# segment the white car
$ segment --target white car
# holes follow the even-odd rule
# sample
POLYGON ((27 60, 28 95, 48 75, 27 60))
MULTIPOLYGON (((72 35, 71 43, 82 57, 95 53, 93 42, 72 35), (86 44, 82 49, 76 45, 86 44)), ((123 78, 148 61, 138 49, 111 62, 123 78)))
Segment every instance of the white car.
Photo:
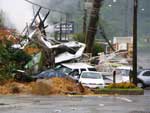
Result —
POLYGON ((150 70, 143 70, 139 72, 138 71, 137 82, 137 86, 141 88, 146 88, 144 87, 150 86, 150 70))
POLYGON ((64 73, 67 75, 69 75, 69 76, 77 81, 79 80, 80 74, 84 71, 96 71, 95 67, 92 66, 85 63, 62 63, 61 65, 56 68, 56 70, 64 73))
POLYGON ((104 88, 105 84, 102 74, 103 73, 91 71, 84 71, 83 73, 82 71, 80 78, 79 77, 79 82, 84 86, 91 88, 104 88))

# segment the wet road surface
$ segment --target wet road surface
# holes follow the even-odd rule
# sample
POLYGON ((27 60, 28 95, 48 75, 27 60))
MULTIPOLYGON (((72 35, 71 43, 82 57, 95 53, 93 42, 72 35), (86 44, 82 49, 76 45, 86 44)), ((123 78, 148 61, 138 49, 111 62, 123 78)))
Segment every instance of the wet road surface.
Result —
POLYGON ((145 95, 141 96, 65 96, 44 96, 46 97, 38 96, 0 96, 0 113, 150 113, 150 90, 146 90, 145 93, 145 95))

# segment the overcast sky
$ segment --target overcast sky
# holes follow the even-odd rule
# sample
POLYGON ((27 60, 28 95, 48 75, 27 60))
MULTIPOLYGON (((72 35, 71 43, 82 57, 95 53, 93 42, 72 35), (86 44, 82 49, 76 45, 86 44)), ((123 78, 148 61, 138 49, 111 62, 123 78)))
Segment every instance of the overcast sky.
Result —
POLYGON ((31 20, 33 12, 32 11, 32 5, 31 5, 23 0, 0 0, 0 9, 1 9, 5 12, 8 17, 6 18, 9 18, 12 23, 13 21, 13 23, 20 32, 22 31, 26 24, 26 22, 29 22, 31 20))

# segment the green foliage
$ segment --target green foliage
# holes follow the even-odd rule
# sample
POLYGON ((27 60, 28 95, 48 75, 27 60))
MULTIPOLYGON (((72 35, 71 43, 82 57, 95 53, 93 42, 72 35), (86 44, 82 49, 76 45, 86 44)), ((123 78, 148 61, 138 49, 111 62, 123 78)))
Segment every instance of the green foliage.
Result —
POLYGON ((106 88, 125 88, 123 89, 130 88, 137 88, 135 87, 137 86, 132 83, 124 83, 126 82, 122 83, 111 84, 106 88))
POLYGON ((95 42, 94 47, 93 54, 94 56, 98 56, 98 53, 105 51, 104 50, 101 46, 100 44, 95 42))
POLYGON ((31 61, 31 57, 28 55, 22 50, 18 50, 12 53, 12 57, 11 60, 16 62, 20 64, 21 64, 21 66, 25 65, 25 63, 29 61, 30 59, 31 61))
POLYGON ((26 39, 29 38, 25 35, 26 36, 18 36, 22 39, 26 39))
POLYGON ((73 38, 75 39, 73 40, 80 42, 85 43, 85 35, 82 33, 76 33, 78 34, 74 34, 73 38))
POLYGON ((4 40, 2 44, 2 40, 0 43, 0 82, 8 79, 11 79, 12 75, 11 77, 13 71, 15 71, 17 69, 22 69, 23 67, 26 63, 27 62, 32 58, 26 54, 23 50, 18 50, 11 48, 12 43, 10 41, 6 40, 4 40))
MULTIPOLYGON (((95 56, 99 55, 97 54, 99 53, 104 51, 104 50, 99 43, 95 42, 94 41, 93 53, 91 53, 95 56)), ((85 43, 85 35, 83 33, 80 33, 76 34, 73 36, 74 40, 80 42, 85 43)))

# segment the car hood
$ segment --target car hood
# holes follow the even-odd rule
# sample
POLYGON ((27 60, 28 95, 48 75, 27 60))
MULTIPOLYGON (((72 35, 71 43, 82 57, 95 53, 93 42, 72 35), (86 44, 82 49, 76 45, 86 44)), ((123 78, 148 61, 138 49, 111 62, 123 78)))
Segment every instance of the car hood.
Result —
POLYGON ((86 83, 86 84, 90 83, 95 84, 101 84, 99 83, 104 84, 104 80, 102 79, 91 79, 83 78, 85 79, 81 78, 78 80, 82 83, 86 83))

